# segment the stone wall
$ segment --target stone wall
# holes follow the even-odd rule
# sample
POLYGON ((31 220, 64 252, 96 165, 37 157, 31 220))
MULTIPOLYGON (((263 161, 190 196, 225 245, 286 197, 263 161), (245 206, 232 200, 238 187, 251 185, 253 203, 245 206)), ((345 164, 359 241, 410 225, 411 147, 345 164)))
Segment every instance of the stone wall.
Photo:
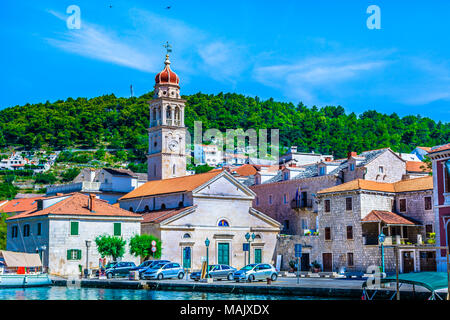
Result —
POLYGON ((280 271, 290 271, 289 261, 296 260, 295 255, 295 244, 302 244, 302 253, 309 254, 310 264, 315 260, 319 260, 318 253, 317 249, 319 240, 318 236, 311 236, 289 235, 281 235, 277 240, 275 251, 275 262, 277 254, 282 256, 281 265, 280 271))

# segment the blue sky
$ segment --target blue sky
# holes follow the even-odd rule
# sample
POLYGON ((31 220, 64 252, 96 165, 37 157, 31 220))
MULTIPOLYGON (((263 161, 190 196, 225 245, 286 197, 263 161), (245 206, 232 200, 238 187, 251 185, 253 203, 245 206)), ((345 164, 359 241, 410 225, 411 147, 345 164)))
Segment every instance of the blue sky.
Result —
POLYGON ((446 122, 450 121, 450 44, 448 16, 450 12, 450 1, 301 1, 297 0, 271 1, 260 0, 234 1, 165 0, 131 1, 103 0, 93 1, 22 1, 2 0, 0 4, 0 38, 3 44, 0 53, 0 108, 17 105, 80 97, 90 97, 113 93, 119 96, 129 96, 129 86, 133 84, 135 96, 153 90, 154 75, 162 69, 165 51, 162 46, 167 40, 173 45, 172 67, 181 78, 182 94, 231 92, 296 103, 301 101, 309 106, 341 105, 349 112, 360 113, 370 108, 386 113, 396 112, 401 115, 418 114, 446 122), (381 11, 381 30, 369 30, 365 23, 370 14, 366 13, 368 5, 378 5, 381 11), (66 8, 71 5, 78 5, 81 11, 81 29, 68 29, 66 8))

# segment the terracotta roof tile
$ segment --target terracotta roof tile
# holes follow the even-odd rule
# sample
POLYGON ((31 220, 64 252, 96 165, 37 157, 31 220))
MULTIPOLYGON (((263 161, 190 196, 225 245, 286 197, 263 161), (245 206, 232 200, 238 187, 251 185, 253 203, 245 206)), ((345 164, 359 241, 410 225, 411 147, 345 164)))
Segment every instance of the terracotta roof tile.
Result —
POLYGON ((44 197, 32 197, 34 198, 29 198, 15 199, 11 200, 4 205, 0 208, 0 212, 10 213, 18 213, 28 211, 35 209, 37 209, 37 201, 38 199, 42 199, 44 197))
POLYGON ((406 164, 406 171, 411 172, 431 172, 431 171, 427 166, 427 164, 421 161, 407 161, 406 164))
POLYGON ((253 165, 249 164, 245 164, 235 169, 231 169, 231 173, 236 173, 240 176, 250 176, 256 174, 258 171, 253 165))
POLYGON ((47 215, 51 214, 58 215, 76 215, 99 216, 136 217, 141 217, 141 215, 119 208, 109 204, 105 200, 95 199, 94 207, 94 211, 89 211, 88 204, 89 196, 79 193, 73 193, 73 194, 61 196, 62 200, 42 210, 33 209, 6 219, 8 220, 13 219, 47 215))
POLYGON ((450 148, 450 143, 443 145, 436 148, 433 147, 429 152, 430 153, 441 152, 439 151, 449 150, 450 148))
POLYGON ((392 212, 386 211, 373 210, 366 216, 360 221, 365 222, 383 222, 387 224, 397 224, 412 225, 416 225, 416 223, 415 222, 400 215, 392 212))
POLYGON ((142 214, 143 219, 142 223, 160 223, 180 213, 188 210, 195 207, 196 206, 192 206, 188 207, 172 209, 167 209, 154 211, 147 213, 142 214))
POLYGON ((432 176, 423 177, 399 181, 394 183, 385 183, 372 181, 368 180, 356 179, 349 182, 332 187, 324 189, 317 193, 320 194, 335 192, 339 192, 357 190, 369 190, 387 192, 395 193, 396 192, 403 192, 424 190, 428 190, 433 189, 433 180, 432 176))
POLYGON ((424 147, 418 146, 417 148, 421 149, 427 152, 430 152, 431 151, 431 147, 424 147))
POLYGON ((119 201, 122 200, 141 197, 164 194, 179 192, 193 191, 193 190, 202 185, 221 173, 224 170, 220 169, 216 169, 205 173, 186 176, 174 178, 150 181, 146 182, 146 183, 120 198, 119 201))

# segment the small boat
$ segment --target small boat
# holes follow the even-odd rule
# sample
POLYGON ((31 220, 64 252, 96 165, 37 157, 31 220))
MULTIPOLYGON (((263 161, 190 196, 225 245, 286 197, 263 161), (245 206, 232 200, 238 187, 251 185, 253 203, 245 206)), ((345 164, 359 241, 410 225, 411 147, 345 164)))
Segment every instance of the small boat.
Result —
POLYGON ((0 250, 0 288, 25 287, 47 286, 51 285, 51 281, 47 273, 43 273, 41 260, 38 253, 34 254, 0 250))

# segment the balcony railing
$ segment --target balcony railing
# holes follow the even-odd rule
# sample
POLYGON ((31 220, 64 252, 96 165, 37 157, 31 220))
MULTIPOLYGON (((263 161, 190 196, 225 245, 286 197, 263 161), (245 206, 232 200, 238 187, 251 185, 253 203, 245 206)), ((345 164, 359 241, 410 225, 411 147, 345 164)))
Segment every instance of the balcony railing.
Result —
POLYGON ((307 199, 295 200, 295 199, 291 201, 291 208, 296 209, 308 208, 312 208, 313 204, 313 199, 307 199))

